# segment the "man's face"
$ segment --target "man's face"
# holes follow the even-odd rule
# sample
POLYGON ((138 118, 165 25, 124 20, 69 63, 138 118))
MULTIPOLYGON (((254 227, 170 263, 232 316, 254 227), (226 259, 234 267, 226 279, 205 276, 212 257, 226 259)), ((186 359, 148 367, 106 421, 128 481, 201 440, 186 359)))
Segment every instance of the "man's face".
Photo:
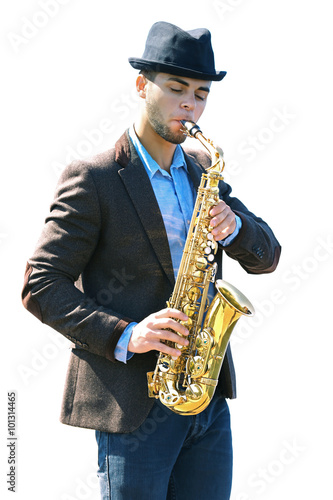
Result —
POLYGON ((150 125, 157 134, 165 140, 174 144, 179 144, 185 141, 186 137, 182 131, 182 127, 180 120, 198 121, 205 108, 211 82, 184 77, 180 77, 164 73, 158 73, 154 81, 155 82, 147 81, 146 92, 146 114, 150 125))

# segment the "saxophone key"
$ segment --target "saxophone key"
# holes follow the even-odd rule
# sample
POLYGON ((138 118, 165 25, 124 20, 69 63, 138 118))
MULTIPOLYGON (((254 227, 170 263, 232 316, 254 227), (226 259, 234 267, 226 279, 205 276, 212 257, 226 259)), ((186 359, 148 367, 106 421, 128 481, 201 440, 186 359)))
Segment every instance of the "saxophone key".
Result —
POLYGON ((213 198, 208 198, 206 202, 208 206, 209 205, 211 207, 216 205, 216 200, 213 198))
POLYGON ((203 256, 199 256, 195 261, 195 266, 200 270, 205 269, 207 265, 207 261, 205 257, 203 256))
POLYGON ((170 369, 170 362, 169 358, 165 357, 161 359, 158 367, 161 372, 164 373, 168 372, 170 369))
MULTIPOLYGON (((175 346, 176 348, 182 351, 183 350, 187 349, 187 347, 189 343, 190 342, 186 339, 187 341, 186 345, 180 344, 181 343, 176 343, 175 346)), ((187 337, 183 336, 179 334, 178 334, 180 337, 185 338, 187 337)), ((178 359, 178 357, 175 357, 175 359, 178 359)))
POLYGON ((192 276, 193 281, 198 284, 203 282, 204 277, 204 273, 201 271, 194 271, 193 275, 192 276))
POLYGON ((187 296, 190 301, 191 302, 195 302, 200 298, 201 294, 201 292, 199 288, 195 286, 189 289, 187 293, 187 296))
POLYGON ((192 318, 196 312, 197 309, 195 304, 193 303, 187 303, 183 308, 183 312, 189 317, 187 318, 192 318))

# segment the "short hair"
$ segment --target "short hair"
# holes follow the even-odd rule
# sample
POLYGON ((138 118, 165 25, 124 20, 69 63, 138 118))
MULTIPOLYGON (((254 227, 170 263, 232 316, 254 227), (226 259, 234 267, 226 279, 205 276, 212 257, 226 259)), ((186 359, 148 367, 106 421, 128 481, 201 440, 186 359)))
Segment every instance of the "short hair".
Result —
POLYGON ((147 79, 152 82, 154 82, 156 77, 158 73, 159 72, 148 69, 144 69, 140 71, 140 75, 141 74, 147 79))

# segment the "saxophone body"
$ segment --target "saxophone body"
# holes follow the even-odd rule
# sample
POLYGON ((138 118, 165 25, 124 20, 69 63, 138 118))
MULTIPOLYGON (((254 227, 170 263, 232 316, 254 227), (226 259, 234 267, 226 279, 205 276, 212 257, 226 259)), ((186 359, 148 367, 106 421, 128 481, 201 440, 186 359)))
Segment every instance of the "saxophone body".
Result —
POLYGON ((218 247, 211 233, 210 209, 219 202, 219 181, 223 179, 222 172, 224 168, 223 152, 220 148, 216 148, 210 140, 205 138, 198 126, 191 122, 182 121, 184 133, 199 140, 209 152, 212 164, 202 176, 188 233, 174 289, 167 306, 183 311, 188 317, 187 321, 182 322, 189 331, 187 347, 168 341, 164 342, 181 350, 181 355, 177 358, 160 352, 154 372, 148 372, 148 397, 159 398, 162 403, 176 413, 184 415, 195 415, 204 410, 209 404, 214 394, 225 354, 231 334, 240 316, 251 316, 254 312, 253 306, 243 294, 232 285, 222 280, 217 280, 215 284, 217 294, 208 305, 208 291, 211 284, 215 282, 217 265, 213 260, 218 247))

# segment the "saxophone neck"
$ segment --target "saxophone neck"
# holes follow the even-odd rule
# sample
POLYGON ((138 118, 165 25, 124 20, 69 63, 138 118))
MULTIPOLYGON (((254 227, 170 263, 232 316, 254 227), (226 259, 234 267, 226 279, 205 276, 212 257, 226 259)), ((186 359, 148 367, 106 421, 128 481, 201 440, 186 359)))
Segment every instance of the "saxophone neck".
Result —
POLYGON ((223 157, 223 150, 219 147, 214 145, 212 141, 204 136, 201 130, 198 125, 193 122, 182 120, 181 122, 183 126, 185 135, 190 137, 195 138, 204 146, 209 153, 211 159, 212 165, 207 169, 207 173, 211 172, 215 174, 222 174, 225 164, 223 157))

